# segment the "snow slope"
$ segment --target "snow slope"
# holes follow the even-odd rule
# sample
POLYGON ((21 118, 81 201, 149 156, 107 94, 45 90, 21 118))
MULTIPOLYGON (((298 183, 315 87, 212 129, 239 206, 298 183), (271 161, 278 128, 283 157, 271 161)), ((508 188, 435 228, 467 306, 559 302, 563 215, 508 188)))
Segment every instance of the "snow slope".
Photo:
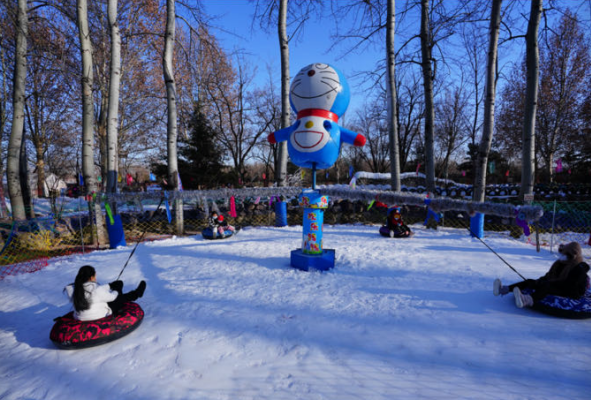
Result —
MULTIPOLYGON (((48 338, 54 317, 65 314, 70 308, 61 292, 63 285, 72 282, 79 267, 87 263, 96 266, 100 282, 114 280, 132 250, 132 246, 58 260, 42 271, 4 279, 0 284, 0 399, 55 399, 78 398, 115 399, 471 399, 588 399, 591 392, 591 320, 563 320, 515 307, 512 295, 497 298, 492 295, 492 280, 498 276, 508 283, 519 277, 483 245, 460 230, 442 229, 435 231, 416 226, 413 239, 389 239, 378 236, 378 226, 325 226, 324 247, 336 249, 336 268, 328 272, 302 272, 289 267, 290 251, 300 246, 302 227, 245 229, 236 237, 222 241, 205 241, 199 236, 141 244, 123 275, 128 290, 144 278, 149 284, 145 295, 139 302, 147 313, 142 326, 127 337, 99 347, 76 351, 57 350, 48 338)), ((526 277, 538 277, 547 270, 556 257, 546 250, 536 254, 534 246, 493 236, 485 241, 526 277)))

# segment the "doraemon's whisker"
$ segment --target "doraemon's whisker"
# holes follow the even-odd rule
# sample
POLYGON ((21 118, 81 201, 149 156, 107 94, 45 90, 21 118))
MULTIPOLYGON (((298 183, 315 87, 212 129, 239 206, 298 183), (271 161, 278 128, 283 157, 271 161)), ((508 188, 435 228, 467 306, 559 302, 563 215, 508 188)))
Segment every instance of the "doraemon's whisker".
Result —
POLYGON ((329 74, 338 75, 335 72, 328 70, 324 71, 319 71, 319 73, 324 74, 329 74))
POLYGON ((321 82, 325 83, 327 83, 323 81, 326 80, 327 80, 335 82, 338 86, 340 83, 339 81, 328 77, 323 77, 321 81, 321 82))

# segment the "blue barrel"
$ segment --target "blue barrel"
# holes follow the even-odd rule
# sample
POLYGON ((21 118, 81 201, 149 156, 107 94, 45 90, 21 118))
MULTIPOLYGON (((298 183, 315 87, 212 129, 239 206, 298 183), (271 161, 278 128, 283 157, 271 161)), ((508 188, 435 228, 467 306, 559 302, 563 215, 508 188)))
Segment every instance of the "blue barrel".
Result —
POLYGON ((484 214, 480 213, 476 213, 470 220, 470 227, 471 235, 480 239, 484 237, 484 214))
POLYGON ((120 246, 126 246, 126 243, 124 235, 123 227, 120 215, 113 215, 113 222, 112 226, 109 218, 106 218, 107 222, 107 228, 109 239, 111 249, 114 249, 120 246))
POLYGON ((284 227, 288 225, 287 222, 287 203, 285 202, 280 201, 275 203, 275 209, 276 219, 275 226, 278 227, 284 227))

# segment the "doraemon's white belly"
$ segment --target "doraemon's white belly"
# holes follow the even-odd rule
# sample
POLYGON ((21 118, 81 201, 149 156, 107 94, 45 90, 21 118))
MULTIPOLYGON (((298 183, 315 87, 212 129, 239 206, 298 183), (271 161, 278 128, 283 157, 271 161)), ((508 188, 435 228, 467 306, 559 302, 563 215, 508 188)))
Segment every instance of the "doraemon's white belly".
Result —
POLYGON ((325 120, 324 118, 313 116, 300 118, 300 123, 297 129, 290 135, 290 143, 297 151, 310 153, 321 150, 326 145, 330 139, 330 133, 325 129, 323 124, 325 120))

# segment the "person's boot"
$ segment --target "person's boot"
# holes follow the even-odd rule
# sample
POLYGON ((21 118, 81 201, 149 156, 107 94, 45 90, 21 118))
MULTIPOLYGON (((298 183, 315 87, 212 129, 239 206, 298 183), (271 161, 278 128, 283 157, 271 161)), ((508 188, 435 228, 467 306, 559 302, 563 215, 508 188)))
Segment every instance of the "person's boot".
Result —
POLYGON ((534 305, 533 299, 530 295, 526 295, 522 294, 519 288, 515 287, 513 291, 513 293, 515 297, 515 302, 517 307, 520 308, 526 307, 530 307, 534 305))
POLYGON ((135 295, 136 293, 137 298, 141 298, 143 295, 147 286, 145 281, 143 279, 138 286, 134 291, 135 295))
POLYGON ((501 279, 496 278, 493 284, 493 294, 496 296, 509 294, 509 287, 507 286, 502 285, 501 279))

